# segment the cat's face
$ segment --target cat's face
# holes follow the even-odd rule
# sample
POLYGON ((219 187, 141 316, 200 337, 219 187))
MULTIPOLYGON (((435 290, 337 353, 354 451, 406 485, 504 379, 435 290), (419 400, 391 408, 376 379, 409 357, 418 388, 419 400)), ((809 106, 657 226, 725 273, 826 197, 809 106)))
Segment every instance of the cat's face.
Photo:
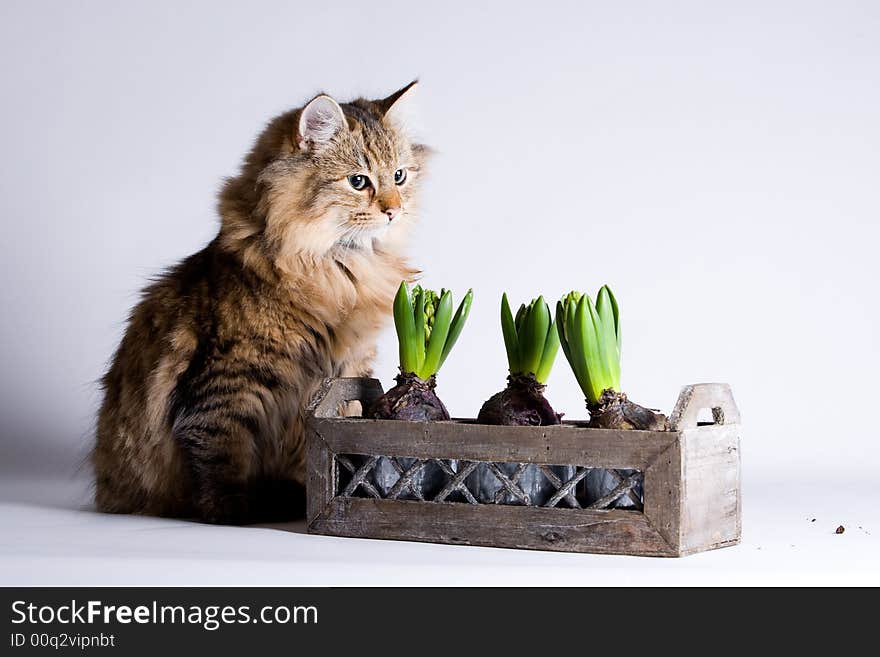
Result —
POLYGON ((338 248, 365 250, 392 243, 402 235, 413 219, 427 148, 410 142, 403 117, 406 103, 411 102, 414 85, 410 85, 383 101, 360 100, 341 105, 326 95, 318 96, 299 112, 291 152, 282 155, 266 168, 260 179, 269 183, 267 229, 280 234, 287 248, 321 255, 338 248))

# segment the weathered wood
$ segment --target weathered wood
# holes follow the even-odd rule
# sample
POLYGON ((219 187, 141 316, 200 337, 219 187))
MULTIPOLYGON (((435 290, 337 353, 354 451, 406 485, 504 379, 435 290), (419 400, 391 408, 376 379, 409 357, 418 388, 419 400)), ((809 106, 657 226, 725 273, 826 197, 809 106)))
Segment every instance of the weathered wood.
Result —
POLYGON ((459 472, 454 472, 442 462, 438 462, 443 470, 451 479, 443 489, 439 492, 435 498, 435 502, 444 502, 451 493, 457 490, 462 492, 469 504, 479 504, 470 491, 464 484, 467 477, 476 469, 479 464, 478 462, 472 462, 468 463, 461 468, 459 472))
POLYGON ((639 476, 634 474, 627 477, 618 477, 619 481, 618 485, 603 497, 590 504, 588 508, 593 509, 605 509, 613 502, 625 493, 631 490, 639 482, 639 476))
POLYGON ((440 422, 427 423, 353 418, 310 418, 310 425, 327 443, 331 450, 337 453, 362 453, 366 444, 375 452, 384 456, 423 458, 454 458, 468 460, 583 466, 643 470, 675 440, 675 434, 668 432, 624 431, 586 428, 567 424, 542 427, 480 425, 472 423, 440 422))
POLYGON ((644 513, 650 522, 674 549, 678 550, 681 543, 680 529, 681 487, 682 468, 681 445, 676 433, 676 441, 655 460, 644 473, 644 513))
POLYGON ((394 458, 390 461, 397 471, 400 478, 385 496, 389 499, 395 499, 407 489, 410 489, 418 499, 424 499, 420 490, 416 487, 412 486, 412 481, 414 477, 422 468, 427 461, 423 459, 418 459, 412 463, 410 467, 404 471, 394 458))
POLYGON ((681 479, 681 554, 688 554, 740 542, 741 532, 741 498, 739 425, 726 425, 720 426, 701 427, 683 432, 681 436, 683 469, 681 479))
POLYGON ((489 472, 493 474, 501 485, 499 489, 495 491, 493 498, 494 503, 501 504, 508 495, 518 499, 528 505, 534 505, 525 491, 519 483, 529 464, 520 463, 516 465, 512 474, 508 476, 496 463, 487 463, 489 472))
POLYGON ((581 508, 581 506, 572 492, 577 484, 587 475, 587 469, 581 469, 574 477, 564 483, 549 466, 541 465, 539 467, 543 475, 557 488, 557 492, 549 499, 545 506, 552 507, 556 506, 561 499, 565 498, 572 508, 581 508))
MULTIPOLYGON (((615 489, 619 489, 619 492, 613 490, 607 495, 609 504, 625 494, 629 500, 637 509, 641 509, 643 505, 642 500, 634 488, 639 482, 639 478, 642 473, 634 473, 630 475, 623 475, 616 469, 611 469, 603 471, 615 482, 615 489), (619 486, 628 480, 632 479, 631 485, 619 486), (610 497, 611 493, 616 493, 617 497, 610 497)), ((604 507, 595 507, 594 504, 589 505, 593 508, 606 508, 604 507)))
POLYGON ((372 471, 379 457, 375 456, 370 456, 365 463, 352 473, 351 479, 341 494, 344 496, 351 496, 356 489, 362 485, 376 498, 381 497, 372 485, 366 479, 367 475, 372 471))
POLYGON ((307 464, 307 474, 306 478, 307 488, 307 520, 310 522, 318 516, 335 493, 335 461, 325 442, 317 434, 308 435, 306 448, 307 464))
POLYGON ((340 536, 406 540, 430 542, 573 552, 591 552, 613 554, 635 554, 649 556, 677 556, 675 552, 640 512, 625 510, 579 510, 496 505, 479 505, 351 498, 333 498, 326 513, 315 519, 309 526, 310 532, 340 536))
POLYGON ((518 484, 518 480, 524 469, 524 464, 517 465, 517 470, 514 474, 515 479, 509 478, 506 473, 502 471, 496 463, 491 462, 487 464, 489 469, 501 484, 501 488, 496 492, 494 499, 496 504, 500 502, 504 495, 506 493, 520 500, 527 505, 531 504, 529 497, 518 484))
POLYGON ((381 384, 377 379, 369 378, 337 378, 325 380, 310 402, 307 408, 307 415, 316 418, 337 418, 340 405, 347 402, 358 401, 363 405, 370 404, 384 394, 381 384))
MULTIPOLYGON (((479 425, 468 421, 427 423, 336 418, 340 403, 359 399, 368 402, 381 394, 381 386, 374 380, 345 379, 325 384, 311 408, 308 456, 309 531, 324 534, 536 549, 660 556, 678 556, 739 543, 741 528, 739 413, 728 386, 719 383, 685 386, 670 420, 677 429, 663 432, 601 430, 568 424, 552 427, 502 427, 479 425), (634 469, 644 472, 644 511, 538 507, 479 503, 463 483, 479 462, 578 466, 580 476, 589 468, 634 469), (438 496, 441 500, 459 489, 469 503, 410 501, 348 497, 359 484, 376 498, 380 497, 365 478, 372 459, 379 456, 458 460, 462 467, 458 472, 441 461, 436 461, 450 479, 438 496), (360 469, 348 463, 354 475, 345 490, 337 491, 336 459, 345 464, 346 453, 369 457, 360 469), (711 408, 716 424, 698 425, 697 418, 701 408, 711 408)), ((517 475, 509 477, 495 466, 502 493, 521 499, 517 475)), ((417 467, 408 468, 391 492, 404 491, 417 467)), ((573 492, 574 481, 564 486, 559 487, 549 506, 573 492)), ((628 478, 614 494, 634 483, 628 478)))
POLYGON ((698 413, 704 409, 711 409, 714 421, 717 425, 732 424, 737 424, 741 422, 739 411, 728 384, 718 383, 703 383, 684 386, 681 391, 673 411, 669 416, 668 423, 669 429, 675 431, 698 427, 698 413))

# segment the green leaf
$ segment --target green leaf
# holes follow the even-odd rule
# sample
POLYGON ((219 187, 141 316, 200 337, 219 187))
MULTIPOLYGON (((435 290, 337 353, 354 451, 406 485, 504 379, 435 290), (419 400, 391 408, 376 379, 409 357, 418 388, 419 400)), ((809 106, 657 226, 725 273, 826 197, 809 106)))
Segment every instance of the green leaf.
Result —
POLYGON ((523 330, 523 324, 528 311, 528 309, 525 304, 521 304, 517 312, 515 320, 515 324, 519 341, 523 330))
POLYGON ((522 303, 516 319, 518 350, 518 363, 520 372, 525 374, 529 372, 530 350, 530 346, 533 340, 533 336, 529 320, 529 307, 522 303))
POLYGON ((592 401, 593 395, 593 387, 590 376, 587 341, 589 337, 584 329, 586 325, 586 309, 584 305, 585 294, 577 305, 573 304, 569 311, 568 331, 573 362, 576 377, 587 399, 592 401))
POLYGON ((610 290, 607 286, 602 286, 597 296, 596 310, 600 326, 597 332, 599 334, 602 354, 609 376, 609 382, 614 389, 620 391, 620 353, 617 328, 619 324, 614 308, 616 304, 610 290))
POLYGON ((577 324, 577 305, 572 303, 567 306, 566 313, 566 332, 568 337, 571 356, 571 364, 577 380, 585 396, 589 399, 591 395, 591 386, 586 365, 585 350, 583 336, 577 324))
MULTIPOLYGON (((582 295, 576 298, 571 298, 566 304, 566 329, 568 333, 574 331, 576 324, 575 318, 578 304, 584 295, 582 295)), ((572 340, 572 336, 566 333, 570 342, 572 340)))
POLYGON ((605 298, 603 305, 610 305, 610 309, 613 320, 614 330, 619 351, 621 344, 621 333, 619 309, 618 303, 612 291, 608 285, 604 285, 600 290, 597 302, 597 309, 602 315, 602 312, 599 308, 599 303, 605 298))
POLYGON ((591 380, 596 385, 600 385, 599 394, 606 388, 618 389, 613 371, 613 364, 616 360, 616 341, 613 331, 613 324, 604 327, 595 306, 590 301, 586 307, 589 315, 588 320, 592 326, 597 356, 588 358, 588 365, 591 369, 591 380), (597 373, 594 377, 592 372, 597 373))
POLYGON ((549 327, 546 335, 546 339, 540 361, 536 377, 539 383, 546 383, 553 366, 560 344, 559 334, 555 320, 549 327))
POLYGON ((557 302, 556 311, 556 317, 555 324, 560 343, 567 360, 571 364, 572 360, 568 342, 565 331, 565 306, 562 300, 557 302))
POLYGON ((597 323, 598 318, 592 300, 588 295, 584 295, 578 307, 578 319, 585 346, 585 352, 586 367, 590 383, 594 404, 599 398, 603 390, 607 387, 610 376, 607 370, 601 349, 601 343, 597 323))
POLYGON ((441 298, 434 315, 433 327, 428 344, 425 360, 418 374, 420 378, 425 379, 436 373, 439 369, 441 356, 448 337, 452 316, 452 306, 451 293, 447 290, 441 298))
POLYGON ((459 337, 469 314, 473 298, 473 290, 470 288, 459 306, 452 320, 447 338, 443 348, 438 368, 442 367, 445 361, 459 337))
POLYGON ((523 321, 523 329, 519 336, 519 354, 520 366, 524 373, 537 374, 550 322, 549 310, 542 296, 531 302, 523 321))
POLYGON ((571 291, 565 299, 565 334, 570 354, 569 362, 576 378, 585 396, 589 397, 590 383, 589 373, 587 369, 587 360, 584 354, 583 340, 580 331, 577 326, 577 309, 579 301, 584 297, 582 293, 571 291))
POLYGON ((501 310, 501 322, 510 373, 513 374, 520 372, 518 338, 515 324, 506 293, 502 295, 501 310))
POLYGON ((417 370, 421 368, 425 359, 426 345, 426 319, 424 310, 425 306, 425 296, 422 288, 419 285, 414 291, 414 303, 415 339, 417 347, 417 356, 418 360, 416 366, 417 370))
POLYGON ((408 289, 404 280, 395 297, 393 307, 393 313, 396 331, 398 337, 400 366, 403 373, 415 373, 418 369, 418 358, 416 346, 416 331, 412 306, 408 289))

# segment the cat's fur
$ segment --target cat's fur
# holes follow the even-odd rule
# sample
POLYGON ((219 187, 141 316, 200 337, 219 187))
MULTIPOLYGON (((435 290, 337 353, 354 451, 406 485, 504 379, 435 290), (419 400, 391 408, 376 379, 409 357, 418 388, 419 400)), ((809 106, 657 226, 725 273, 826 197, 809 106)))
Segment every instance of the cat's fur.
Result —
POLYGON ((163 274, 144 291, 142 299, 132 312, 126 332, 103 381, 104 399, 99 413, 93 461, 96 478, 96 505, 101 511, 196 517, 211 522, 240 523, 296 517, 304 512, 304 408, 324 377, 370 375, 377 334, 390 315, 392 299, 400 281, 416 275, 401 255, 402 239, 416 209, 416 197, 427 148, 411 143, 398 118, 414 87, 410 85, 382 101, 357 100, 341 106, 322 94, 301 109, 290 111, 271 121, 248 154, 239 175, 227 181, 219 197, 220 231, 208 246, 163 274), (360 173, 369 176, 374 188, 356 192, 346 177, 360 173), (406 182, 395 185, 394 171, 406 168, 406 182))

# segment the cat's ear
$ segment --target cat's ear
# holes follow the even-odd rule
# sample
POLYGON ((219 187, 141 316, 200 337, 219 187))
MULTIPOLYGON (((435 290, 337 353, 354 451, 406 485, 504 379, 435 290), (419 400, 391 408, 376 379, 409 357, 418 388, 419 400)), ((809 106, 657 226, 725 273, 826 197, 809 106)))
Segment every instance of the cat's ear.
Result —
POLYGON ((298 128, 297 143, 302 150, 314 150, 320 148, 328 142, 342 129, 347 129, 347 123, 342 109, 336 101, 329 96, 323 94, 317 96, 306 105, 300 115, 298 128))
POLYGON ((386 122, 400 128, 411 128, 415 122, 416 114, 416 102, 418 86, 418 80, 414 80, 388 97, 377 102, 386 122))

